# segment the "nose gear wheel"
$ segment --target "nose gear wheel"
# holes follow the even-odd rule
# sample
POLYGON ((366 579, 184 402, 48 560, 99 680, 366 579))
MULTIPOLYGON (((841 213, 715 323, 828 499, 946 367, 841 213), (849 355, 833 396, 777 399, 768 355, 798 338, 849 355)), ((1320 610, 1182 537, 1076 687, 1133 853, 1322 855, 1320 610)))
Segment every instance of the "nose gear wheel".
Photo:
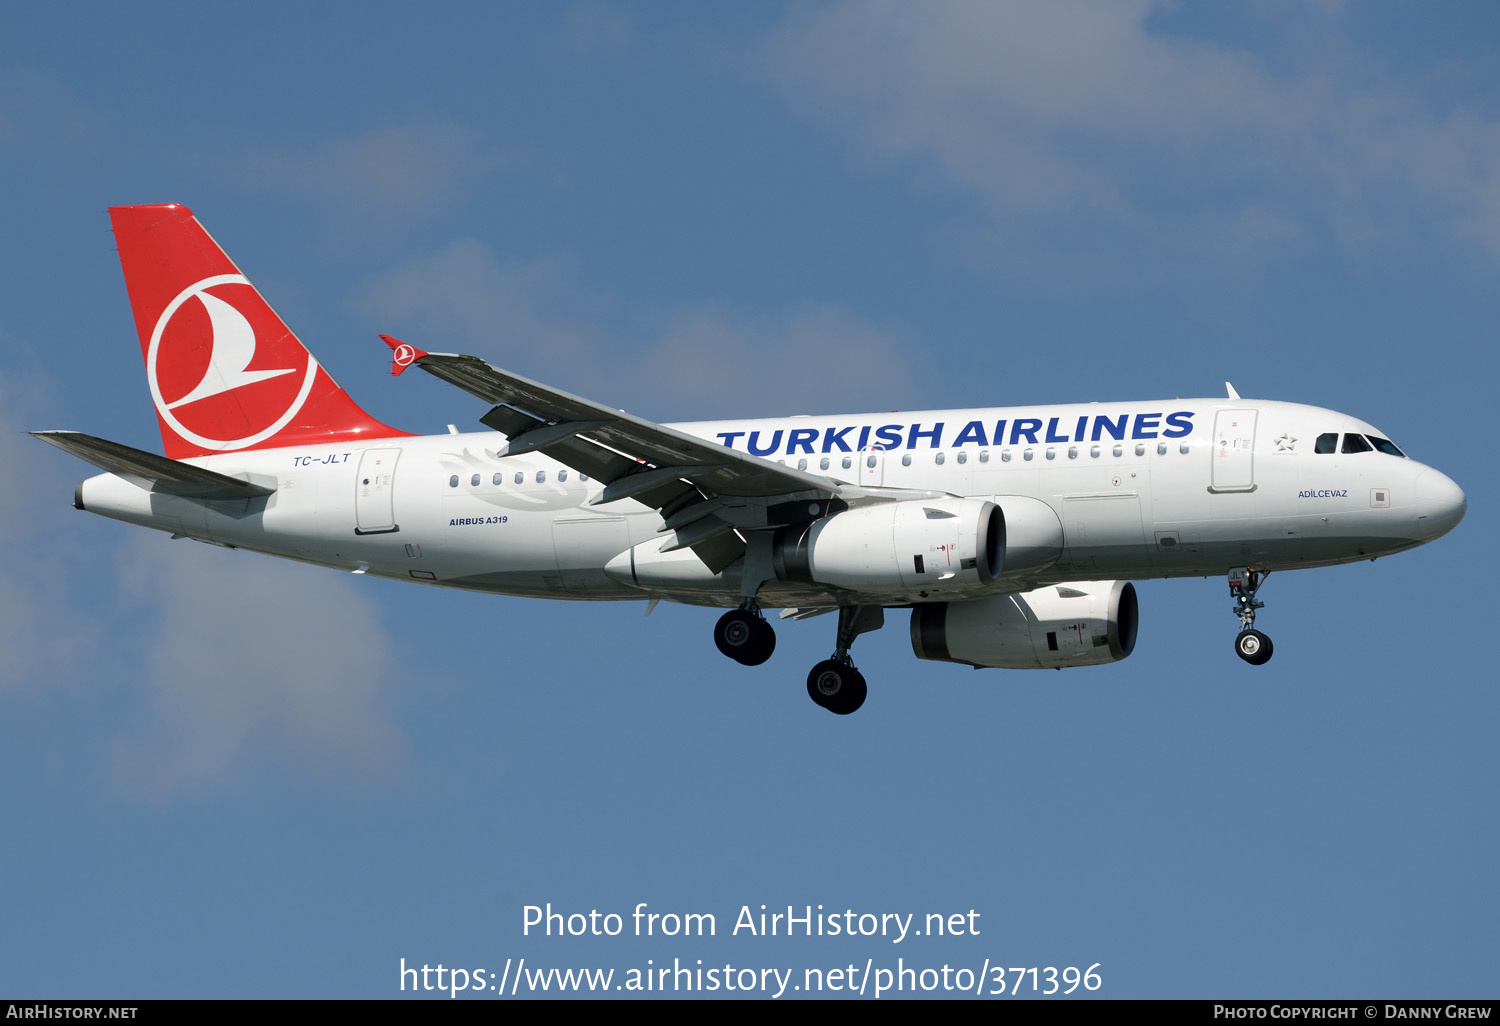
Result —
POLYGON ((1235 640, 1235 652, 1250 665, 1262 665, 1270 659, 1273 653, 1273 646, 1270 638, 1253 627, 1257 611, 1265 605, 1255 599, 1259 589, 1269 575, 1243 567, 1230 569, 1228 576, 1229 587, 1234 603, 1233 611, 1241 623, 1240 631, 1235 640))

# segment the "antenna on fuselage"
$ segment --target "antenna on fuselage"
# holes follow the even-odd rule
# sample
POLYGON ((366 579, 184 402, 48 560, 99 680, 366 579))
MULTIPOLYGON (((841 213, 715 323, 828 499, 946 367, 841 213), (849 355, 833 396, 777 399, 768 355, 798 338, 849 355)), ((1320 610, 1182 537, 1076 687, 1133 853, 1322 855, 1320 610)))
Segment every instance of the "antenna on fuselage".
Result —
POLYGON ((1239 400, 1241 397, 1230 382, 1226 381, 1225 385, 1227 392, 1227 398, 1234 400, 1239 400))

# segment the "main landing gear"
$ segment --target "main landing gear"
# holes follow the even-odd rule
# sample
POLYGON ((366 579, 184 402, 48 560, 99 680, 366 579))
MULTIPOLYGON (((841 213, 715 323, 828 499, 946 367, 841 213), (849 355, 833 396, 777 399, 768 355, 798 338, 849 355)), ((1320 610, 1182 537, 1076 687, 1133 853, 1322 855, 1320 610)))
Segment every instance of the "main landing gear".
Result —
POLYGON ((1230 592, 1235 604, 1233 610, 1241 623, 1241 629, 1235 640, 1235 651, 1241 658, 1252 665, 1262 665, 1270 659, 1273 653, 1273 647, 1270 637, 1253 628, 1257 610, 1264 607, 1264 603, 1255 600, 1260 587, 1269 574, 1241 567, 1231 569, 1228 576, 1230 592))
POLYGON ((768 660, 774 651, 776 642, 774 630, 761 614, 758 606, 752 605, 725 613, 717 623, 714 630, 714 640, 721 653, 746 666, 760 665, 768 660))
MULTIPOLYGON (((836 714, 848 715, 861 707, 867 695, 867 686, 863 675, 855 668, 849 655, 849 649, 857 635, 883 627, 884 612, 881 606, 843 606, 838 609, 839 621, 835 651, 832 658, 817 663, 807 677, 808 694, 816 704, 836 714)), ((722 653, 745 665, 759 665, 769 658, 775 647, 775 632, 753 603, 722 615, 714 629, 715 643, 722 653)))
POLYGON ((859 634, 879 629, 884 624, 884 612, 881 606, 840 606, 838 612, 839 619, 835 651, 832 658, 816 663, 807 677, 808 696, 818 705, 836 714, 847 715, 859 709, 867 698, 866 680, 853 664, 848 651, 859 634))
POLYGON ((816 664, 809 673, 807 681, 808 694, 816 704, 836 714, 846 715, 855 711, 862 705, 867 695, 867 685, 863 676, 846 656, 841 660, 837 658, 822 661, 816 664))

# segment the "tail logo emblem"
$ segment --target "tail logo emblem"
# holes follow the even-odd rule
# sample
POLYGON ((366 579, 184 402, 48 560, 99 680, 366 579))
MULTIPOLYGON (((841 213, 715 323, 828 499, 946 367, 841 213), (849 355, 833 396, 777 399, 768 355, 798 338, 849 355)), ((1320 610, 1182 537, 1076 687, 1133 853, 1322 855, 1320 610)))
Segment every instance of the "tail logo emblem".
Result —
POLYGON ((175 410, 216 399, 235 403, 237 412, 241 408, 232 393, 247 386, 298 372, 298 367, 252 371, 247 368, 256 355, 257 339, 253 324, 239 308, 207 291, 214 286, 236 284, 253 287, 243 275, 231 274, 208 277, 185 288, 165 307, 157 321, 147 351, 147 374, 153 400, 161 417, 182 438, 210 451, 224 451, 244 448, 273 436, 288 424, 305 403, 319 368, 317 361, 303 350, 307 364, 301 385, 285 409, 271 419, 271 424, 242 437, 225 439, 209 437, 187 427, 175 410), (159 379, 158 366, 163 336, 175 315, 192 299, 196 299, 206 313, 211 327, 210 352, 201 379, 183 395, 169 401, 164 397, 159 379))

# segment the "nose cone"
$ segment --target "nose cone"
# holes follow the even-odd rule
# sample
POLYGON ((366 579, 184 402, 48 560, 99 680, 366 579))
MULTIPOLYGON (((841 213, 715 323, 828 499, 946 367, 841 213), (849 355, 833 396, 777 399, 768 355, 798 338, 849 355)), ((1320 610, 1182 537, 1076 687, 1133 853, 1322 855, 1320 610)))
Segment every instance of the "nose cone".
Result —
POLYGON ((1457 484, 1445 475, 1434 469, 1428 468, 1421 472, 1415 483, 1417 518, 1418 528, 1423 538, 1428 540, 1436 538, 1448 532, 1462 520, 1466 512, 1466 497, 1457 484))

